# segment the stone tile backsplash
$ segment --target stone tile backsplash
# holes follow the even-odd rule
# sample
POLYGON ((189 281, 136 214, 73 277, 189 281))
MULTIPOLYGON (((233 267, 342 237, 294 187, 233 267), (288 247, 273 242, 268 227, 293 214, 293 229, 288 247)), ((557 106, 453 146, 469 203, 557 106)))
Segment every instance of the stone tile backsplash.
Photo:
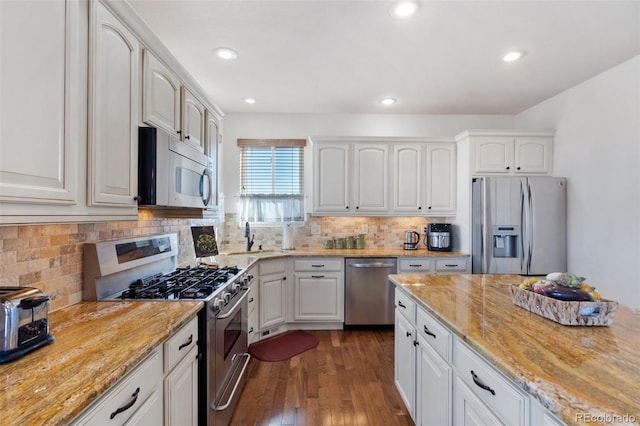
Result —
MULTIPOLYGON (((156 218, 151 211, 141 210, 137 221, 124 221, 89 223, 0 226, 0 286, 26 286, 39 288, 51 297, 50 310, 54 311, 81 301, 83 284, 83 244, 132 237, 169 233, 177 233, 180 246, 178 264, 182 266, 193 264, 195 256, 190 227, 198 225, 214 225, 213 219, 156 218)), ((294 226, 294 247, 299 248, 320 248, 324 239, 365 233, 365 247, 402 247, 405 230, 416 230, 422 234, 422 229, 428 222, 428 218, 403 217, 319 217, 309 216, 306 223, 294 226)), ((244 251, 247 247, 244 235, 244 226, 238 226, 236 214, 227 214, 224 223, 216 228, 219 247, 222 252, 244 251)), ((255 234, 254 251, 261 245, 265 250, 282 248, 283 226, 254 226, 251 232, 255 234)))

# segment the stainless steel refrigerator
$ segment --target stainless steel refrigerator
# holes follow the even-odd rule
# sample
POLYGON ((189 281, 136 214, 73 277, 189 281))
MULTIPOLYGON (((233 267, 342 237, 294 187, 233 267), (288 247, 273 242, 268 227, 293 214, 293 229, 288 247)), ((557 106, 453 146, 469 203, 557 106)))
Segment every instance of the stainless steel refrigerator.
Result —
POLYGON ((545 275, 551 272, 566 272, 566 179, 551 177, 484 177, 472 179, 472 273, 498 273, 528 275, 545 275))

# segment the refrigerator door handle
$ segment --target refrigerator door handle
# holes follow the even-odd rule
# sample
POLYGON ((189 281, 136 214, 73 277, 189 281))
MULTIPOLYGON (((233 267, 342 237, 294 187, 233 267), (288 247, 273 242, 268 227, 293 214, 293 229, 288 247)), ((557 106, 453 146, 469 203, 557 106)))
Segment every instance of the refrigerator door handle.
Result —
POLYGON ((526 272, 525 266, 526 260, 526 211, 527 207, 526 202, 526 192, 525 181, 521 179, 520 186, 520 250, 520 269, 521 273, 526 272))
POLYGON ((489 201, 487 197, 487 179, 482 177, 482 225, 481 229, 482 235, 482 246, 481 250, 482 256, 482 273, 489 273, 489 257, 492 257, 491 248, 493 243, 490 240, 491 237, 489 232, 487 223, 488 219, 489 201))
POLYGON ((522 216, 523 216, 521 229, 522 239, 522 250, 521 265, 522 271, 527 275, 530 271, 532 262, 533 240, 533 204, 531 188, 528 181, 523 181, 522 186, 522 192, 523 196, 522 205, 522 216))

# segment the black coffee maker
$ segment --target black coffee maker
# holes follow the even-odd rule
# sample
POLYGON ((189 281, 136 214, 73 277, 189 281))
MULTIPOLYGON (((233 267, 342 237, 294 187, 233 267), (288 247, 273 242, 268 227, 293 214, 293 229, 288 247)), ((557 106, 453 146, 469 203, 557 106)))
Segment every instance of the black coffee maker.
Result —
POLYGON ((428 226, 428 230, 426 242, 427 246, 430 251, 451 251, 452 246, 451 229, 451 224, 430 223, 428 226))

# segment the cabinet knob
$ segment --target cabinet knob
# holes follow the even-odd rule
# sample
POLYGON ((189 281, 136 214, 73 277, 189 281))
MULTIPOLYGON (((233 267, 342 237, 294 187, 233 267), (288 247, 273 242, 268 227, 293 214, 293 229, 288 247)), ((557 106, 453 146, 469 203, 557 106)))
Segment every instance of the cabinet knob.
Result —
POLYGON ((506 170, 510 170, 510 166, 506 166, 506 170))
POLYGON ((347 211, 349 208, 349 206, 346 206, 347 211))
POLYGON ((521 167, 519 166, 518 165, 517 170, 521 170, 521 167))
POLYGON ((428 206, 428 209, 430 210, 433 208, 430 206, 428 206))
POLYGON ((191 139, 190 138, 190 135, 186 135, 185 138, 187 140, 191 139))
POLYGON ((414 340, 413 344, 414 346, 418 346, 419 344, 420 343, 416 340, 414 340))
POLYGON ((182 131, 181 130, 177 130, 177 134, 182 134, 182 131))
POLYGON ((286 281, 287 277, 286 279, 286 276, 281 279, 284 281, 286 281))
POLYGON ((420 206, 419 205, 418 210, 421 210, 423 208, 420 206))
POLYGON ((356 206, 356 209, 359 209, 359 206, 356 206))
POLYGON ((138 195, 133 197, 134 201, 138 201, 137 202, 141 201, 141 196, 138 195))

